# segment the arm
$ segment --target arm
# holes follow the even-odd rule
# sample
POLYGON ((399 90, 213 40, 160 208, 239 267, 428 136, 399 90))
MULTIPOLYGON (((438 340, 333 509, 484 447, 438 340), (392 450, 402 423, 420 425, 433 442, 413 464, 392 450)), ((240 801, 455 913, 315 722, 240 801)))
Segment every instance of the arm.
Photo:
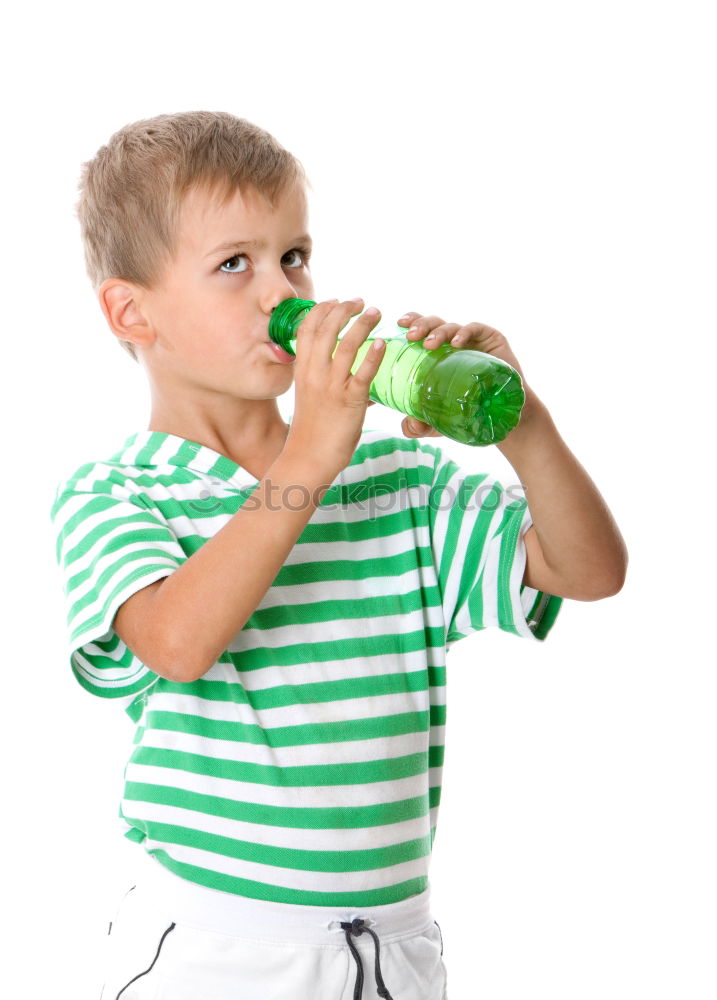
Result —
MULTIPOLYGON (((522 379, 526 398, 519 425, 497 446, 513 467, 524 488, 533 523, 524 536, 527 557, 523 583, 551 595, 586 601, 598 600, 615 594, 623 587, 628 559, 626 545, 609 509, 593 482, 562 439, 545 405, 528 386, 519 363, 502 333, 479 322, 465 325, 446 323, 437 316, 425 316, 412 312, 398 320, 399 325, 410 326, 407 339, 421 340, 432 334, 433 338, 424 345, 432 350, 447 342, 457 348, 472 348, 501 358, 518 371, 522 379)), ((440 436, 435 430, 418 421, 405 419, 403 425, 406 436, 440 436)))
POLYGON ((526 402, 520 423, 497 447, 514 468, 524 488, 533 523, 524 536, 527 557, 524 581, 526 585, 549 594, 585 601, 597 600, 616 594, 624 584, 628 558, 625 543, 608 507, 592 480, 562 439, 545 405, 526 387, 526 402))
POLYGON ((118 608, 113 624, 115 631, 136 656, 156 673, 174 681, 192 681, 204 675, 239 632, 263 598, 331 483, 321 483, 308 462, 297 460, 285 450, 266 472, 253 494, 225 526, 171 574, 134 594, 118 608))

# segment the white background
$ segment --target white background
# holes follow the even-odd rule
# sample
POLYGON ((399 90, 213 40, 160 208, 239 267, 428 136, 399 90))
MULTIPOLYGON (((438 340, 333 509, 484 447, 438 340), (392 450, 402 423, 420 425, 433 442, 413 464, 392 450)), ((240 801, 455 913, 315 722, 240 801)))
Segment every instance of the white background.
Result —
MULTIPOLYGON (((362 296, 392 321, 409 309, 501 328, 567 443, 597 483, 627 540, 631 558, 627 584, 618 596, 598 603, 566 602, 554 630, 543 645, 492 631, 465 638, 449 653, 447 771, 432 868, 434 912, 443 930, 451 1000, 713 998, 716 994, 715 656, 710 606, 714 561, 713 459, 715 211, 715 42, 704 3, 418 2, 199 4, 125 1, 120 4, 32 4, 6 15, 3 62, 3 522, 4 526, 3 849, 4 985, 13 997, 99 998, 107 924, 129 879, 135 847, 122 840, 115 815, 133 727, 121 711, 85 693, 73 679, 67 658, 63 598, 48 513, 57 481, 82 462, 105 456, 149 420, 144 377, 108 330, 85 274, 74 206, 80 165, 126 122, 176 110, 227 110, 267 128, 303 162, 313 185, 311 213, 317 298, 362 296)), ((474 450, 442 439, 441 445, 467 468, 495 473, 507 484, 518 480, 496 448, 474 450)), ((400 414, 373 406, 366 420, 399 430, 400 414)))

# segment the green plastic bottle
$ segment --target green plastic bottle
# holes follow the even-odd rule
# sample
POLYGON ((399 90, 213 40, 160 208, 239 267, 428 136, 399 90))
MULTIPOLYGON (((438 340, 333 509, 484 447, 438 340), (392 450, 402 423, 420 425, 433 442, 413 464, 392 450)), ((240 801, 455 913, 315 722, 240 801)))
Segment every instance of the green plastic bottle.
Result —
MULTIPOLYGON (((386 341, 384 357, 369 390, 369 398, 426 423, 447 437, 464 444, 482 446, 498 443, 518 424, 525 397, 520 375, 512 366, 493 356, 470 349, 458 349, 445 345, 435 349, 426 349, 422 343, 406 340, 406 329, 397 325, 395 332, 387 332, 378 325, 359 348, 351 372, 356 373, 374 339, 380 338, 386 341)), ((288 353, 294 355, 298 327, 316 302, 290 297, 278 304, 272 313, 269 326, 270 339, 288 353)))

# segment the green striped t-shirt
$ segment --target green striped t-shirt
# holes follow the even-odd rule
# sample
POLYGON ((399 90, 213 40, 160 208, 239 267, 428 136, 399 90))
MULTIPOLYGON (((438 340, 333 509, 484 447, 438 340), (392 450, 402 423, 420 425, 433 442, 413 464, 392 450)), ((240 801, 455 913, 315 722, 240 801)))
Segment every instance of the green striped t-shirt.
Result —
MULTIPOLYGON (((444 749, 446 653, 454 641, 490 625, 534 641, 546 638, 563 600, 522 585, 526 553, 522 537, 532 521, 523 495, 513 495, 490 476, 464 472, 436 446, 365 429, 350 464, 335 479, 252 616, 208 672, 194 683, 174 683, 157 675, 138 660, 111 627, 117 609, 134 592, 171 573, 228 522, 258 485, 242 467, 207 447, 164 432, 137 432, 108 460, 85 464, 59 485, 52 512, 68 609, 70 661, 76 679, 91 694, 116 699, 137 726, 119 810, 123 832, 176 874, 203 885, 258 899, 300 904, 373 906, 398 901, 425 890, 440 800, 444 749)), ((286 503, 301 503, 301 494, 293 491, 286 503)))

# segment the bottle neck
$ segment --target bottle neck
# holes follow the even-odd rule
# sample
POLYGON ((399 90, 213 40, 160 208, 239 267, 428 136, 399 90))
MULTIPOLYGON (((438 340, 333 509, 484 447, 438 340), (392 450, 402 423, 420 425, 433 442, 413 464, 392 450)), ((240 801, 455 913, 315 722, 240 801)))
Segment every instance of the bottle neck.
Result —
POLYGON ((279 303, 274 309, 270 318, 268 334, 271 340, 289 353, 294 354, 293 343, 296 339, 297 330, 303 320, 310 310, 316 305, 315 301, 296 298, 288 298, 279 303))

